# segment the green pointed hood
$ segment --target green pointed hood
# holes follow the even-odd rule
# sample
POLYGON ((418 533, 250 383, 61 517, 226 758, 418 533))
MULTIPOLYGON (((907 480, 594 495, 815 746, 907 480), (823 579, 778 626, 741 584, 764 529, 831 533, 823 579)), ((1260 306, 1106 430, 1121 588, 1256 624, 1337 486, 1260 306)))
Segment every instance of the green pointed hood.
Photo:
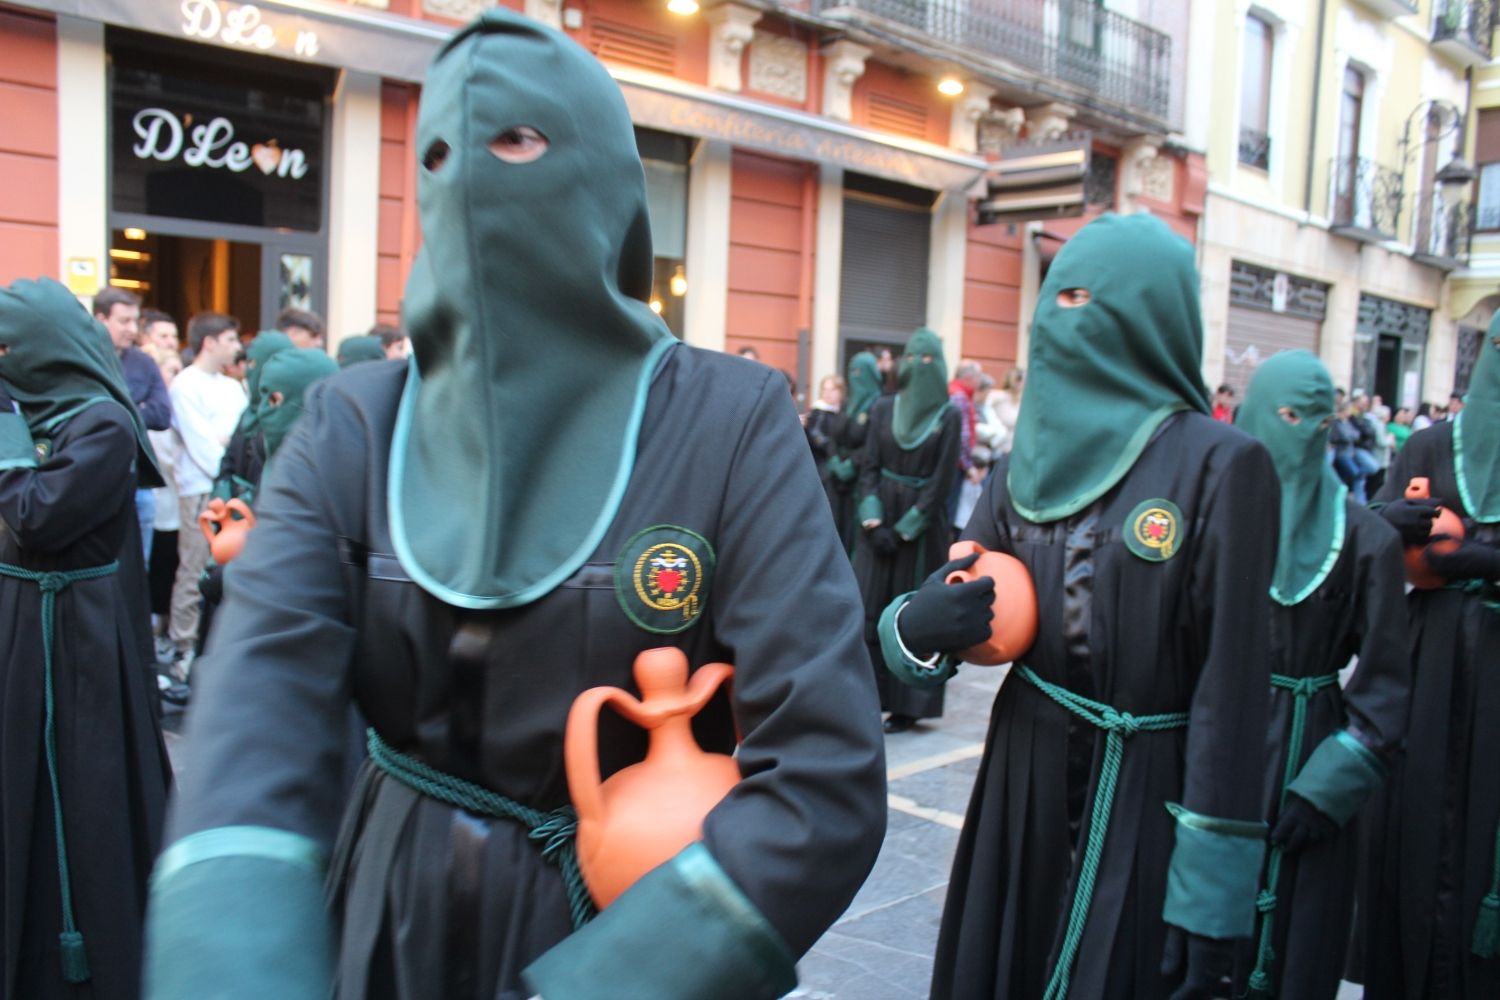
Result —
POLYGON ((919 328, 909 339, 898 365, 898 390, 894 404, 892 432, 899 446, 907 451, 916 448, 935 430, 948 403, 948 378, 941 340, 931 329, 919 328))
POLYGON ((856 419, 866 414, 873 404, 880 396, 882 382, 876 357, 871 352, 863 351, 857 353, 850 358, 847 371, 848 398, 844 408, 844 414, 848 417, 856 419))
POLYGON ((1492 321, 1481 347, 1464 402, 1453 429, 1456 474, 1463 504, 1474 520, 1486 523, 1500 522, 1500 315, 1492 321))
POLYGON ((345 338, 340 344, 337 351, 337 367, 342 368, 361 362, 385 360, 385 355, 379 337, 371 335, 360 335, 345 338))
POLYGON ((320 349, 306 348, 278 352, 264 363, 260 383, 259 423, 264 435, 268 460, 274 454, 304 409, 303 401, 307 390, 316 382, 338 372, 338 365, 320 349), (284 397, 278 405, 271 405, 271 397, 278 392, 284 397))
POLYGON ((502 9, 492 9, 455 35, 437 55, 424 86, 416 129, 419 206, 424 240, 404 293, 405 324, 411 335, 412 361, 392 443, 389 483, 390 531, 401 565, 421 587, 448 603, 469 609, 525 605, 551 591, 587 560, 613 519, 630 476, 650 377, 674 339, 648 304, 653 265, 645 184, 630 118, 619 88, 598 61, 566 36, 502 9), (548 140, 547 152, 529 163, 507 162, 491 152, 490 143, 520 127, 533 128, 548 140))
POLYGON ((239 424, 244 434, 252 435, 259 430, 258 410, 261 400, 260 383, 263 367, 271 356, 282 351, 293 349, 294 345, 288 336, 279 330, 263 330, 257 334, 246 349, 246 376, 247 403, 239 424))
POLYGON ((1112 488, 1132 467, 1163 420, 1182 409, 1209 413, 1208 397, 1201 378, 1202 334, 1197 275, 1191 246, 1153 215, 1107 215, 1088 224, 1057 253, 1040 290, 1032 327, 1025 393, 1017 421, 1007 483, 1015 508, 1030 521, 1041 523, 1060 519, 1086 507, 1112 488), (1084 306, 1069 309, 1058 304, 1059 292, 1086 288, 1093 298, 1084 306))
POLYGON ((1236 425, 1262 442, 1272 458, 1281 485, 1280 532, 1271 595, 1283 605, 1296 605, 1316 590, 1336 562, 1345 537, 1345 488, 1327 460, 1330 424, 1334 414, 1334 389, 1329 373, 1317 356, 1305 350, 1280 352, 1259 366, 1247 389, 1236 419, 1236 425), (1299 422, 1293 423, 1281 414, 1284 407, 1299 422))
POLYGON ((0 357, 0 377, 19 406, 34 439, 48 438, 59 423, 98 402, 113 401, 121 405, 134 423, 138 448, 137 475, 140 488, 164 485, 145 427, 127 387, 116 351, 106 331, 64 286, 50 279, 20 280, 0 291, 0 342, 8 346, 8 353, 0 357))

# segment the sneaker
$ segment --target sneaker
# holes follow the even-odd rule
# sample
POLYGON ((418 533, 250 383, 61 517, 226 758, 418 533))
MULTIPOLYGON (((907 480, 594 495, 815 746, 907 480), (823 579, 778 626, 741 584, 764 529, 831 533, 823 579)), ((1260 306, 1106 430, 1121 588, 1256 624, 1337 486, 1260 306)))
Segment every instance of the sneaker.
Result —
POLYGON ((158 671, 157 680, 159 693, 162 699, 170 704, 177 706, 184 706, 188 703, 191 693, 191 688, 186 682, 178 680, 171 672, 170 668, 158 671))
POLYGON ((154 646, 155 658, 158 663, 169 663, 174 660, 177 652, 176 645, 169 637, 158 635, 155 639, 154 646))

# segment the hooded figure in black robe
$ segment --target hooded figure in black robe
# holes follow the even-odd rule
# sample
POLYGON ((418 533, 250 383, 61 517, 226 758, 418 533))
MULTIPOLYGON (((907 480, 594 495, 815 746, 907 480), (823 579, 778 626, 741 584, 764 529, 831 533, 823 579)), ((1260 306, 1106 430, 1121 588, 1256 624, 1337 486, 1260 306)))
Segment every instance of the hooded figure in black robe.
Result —
POLYGON ((847 383, 847 396, 841 411, 834 413, 818 410, 808 415, 807 434, 834 517, 835 524, 845 548, 852 556, 859 534, 855 510, 859 454, 864 444, 870 409, 880 395, 880 375, 874 354, 859 351, 849 361, 847 383))
POLYGON ((1354 969, 1372 1000, 1438 997, 1472 1000, 1500 996, 1500 680, 1500 322, 1495 321, 1484 340, 1459 417, 1414 433, 1398 454, 1375 502, 1409 545, 1426 545, 1437 503, 1460 515, 1467 534, 1455 552, 1427 548, 1427 564, 1449 583, 1441 588, 1412 590, 1408 596, 1412 649, 1412 692, 1406 752, 1370 812, 1370 832, 1363 849, 1357 941, 1363 967, 1354 969), (1431 501, 1405 500, 1402 495, 1413 477, 1427 477, 1431 501))
MULTIPOLYGON (((1033 579, 1039 607, 1038 636, 1000 688, 949 886, 932 982, 933 998, 1153 999, 1216 996, 1232 965, 1236 940, 1250 937, 1265 842, 1262 782, 1270 673, 1267 613, 1278 522, 1276 472, 1265 450, 1248 435, 1213 420, 1200 374, 1201 326, 1193 249, 1153 216, 1106 216, 1088 225, 1059 251, 1040 293, 1015 444, 986 487, 963 537, 1021 559, 1033 579)), ((954 668, 955 653, 987 638, 995 593, 988 578, 948 587, 943 578, 971 558, 950 562, 881 616, 880 635, 886 665, 910 683, 941 684, 954 668)))
POLYGON ((139 992, 141 935, 149 870, 160 843, 170 772, 156 714, 145 575, 134 498, 136 485, 162 485, 149 443, 105 331, 64 287, 47 279, 0 288, 0 766, 0 896, 3 908, 0 996, 27 1000, 135 998, 139 992))
POLYGON ((1260 440, 1271 454, 1281 485, 1281 525, 1272 595, 1272 709, 1264 776, 1272 846, 1258 901, 1259 917, 1248 983, 1250 1000, 1275 996, 1288 1000, 1332 1000, 1340 984, 1354 900, 1356 852, 1352 821, 1384 778, 1404 736, 1410 683, 1400 536, 1378 515, 1353 502, 1327 460, 1329 427, 1335 418, 1333 382, 1320 360, 1308 351, 1275 354, 1258 369, 1237 412, 1235 425, 1260 440), (1356 655, 1358 666, 1341 690, 1338 672, 1356 655))
POLYGON ((877 624, 882 610, 896 597, 910 592, 947 560, 948 540, 953 536, 947 503, 961 446, 962 415, 947 402, 947 371, 940 340, 932 330, 918 329, 909 340, 898 367, 899 392, 873 403, 859 462, 857 516, 864 533, 854 553, 854 567, 865 603, 866 639, 876 671, 882 710, 890 713, 885 726, 887 732, 905 731, 918 719, 942 716, 943 688, 910 686, 880 667, 881 655, 877 624))
MULTIPOLYGON (((885 822, 883 751, 857 593, 780 372, 676 342, 648 306, 652 262, 644 179, 626 106, 603 66, 563 35, 503 10, 490 10, 441 49, 426 80, 416 132, 424 242, 405 293, 413 365, 354 365, 311 390, 302 416, 267 468, 255 529, 231 570, 188 730, 192 758, 157 870, 148 925, 147 994, 154 998, 486 998, 771 998, 795 985, 794 962, 843 910, 873 864, 885 822), (581 691, 601 684, 631 689, 635 656, 663 644, 681 648, 694 669, 716 660, 735 664, 735 679, 693 721, 702 746, 735 755, 743 779, 705 819, 702 839, 652 871, 595 917, 576 871, 562 744, 567 712, 581 691), (371 759, 346 803, 338 774, 351 698, 371 725, 371 759), (591 390, 562 410, 555 399, 583 378, 591 390)), ((646 734, 607 713, 599 727, 602 774, 641 759, 646 734)))
MULTIPOLYGON (((258 414, 262 402, 261 379, 265 364, 274 354, 292 349, 294 345, 286 334, 278 330, 262 330, 255 336, 246 350, 245 382, 247 393, 247 404, 225 450, 213 488, 213 496, 226 500, 237 497, 248 503, 253 503, 266 458, 266 450, 258 414)), ((199 632, 206 637, 207 630, 205 626, 199 632)))

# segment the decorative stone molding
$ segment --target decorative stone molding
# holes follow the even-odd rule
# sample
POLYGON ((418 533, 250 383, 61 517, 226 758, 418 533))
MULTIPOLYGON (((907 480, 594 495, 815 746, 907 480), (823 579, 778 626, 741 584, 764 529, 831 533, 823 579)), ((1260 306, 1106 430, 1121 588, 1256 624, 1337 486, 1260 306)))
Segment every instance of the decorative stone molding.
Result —
POLYGON ((980 119, 977 129, 978 153, 999 155, 1005 144, 1018 138, 1026 122, 1025 110, 1018 107, 1004 109, 992 109, 980 119))
POLYGON ((716 89, 738 93, 742 88, 741 64, 744 51, 755 36, 754 26, 762 16, 761 11, 731 3, 723 3, 705 10, 704 17, 710 26, 709 63, 709 85, 716 89))
POLYGON ((1125 213, 1138 210, 1137 199, 1143 195, 1166 199, 1171 197, 1171 163, 1158 156, 1162 138, 1157 136, 1138 136, 1127 141, 1123 148, 1120 163, 1120 190, 1123 203, 1120 210, 1125 213), (1164 198, 1160 193, 1162 182, 1158 174, 1162 165, 1167 169, 1166 180, 1167 190, 1164 198))
POLYGON ((1055 140, 1069 131, 1071 120, 1076 114, 1076 109, 1067 105, 1055 102, 1026 109, 1025 115, 1028 127, 1028 137, 1034 140, 1055 140))
POLYGON ((422 0, 422 6, 425 13, 467 22, 476 17, 486 9, 495 5, 496 0, 422 0))
POLYGON ((950 145, 961 152, 974 153, 980 150, 979 125, 991 111, 990 101, 995 92, 993 88, 970 82, 963 93, 955 102, 952 113, 950 132, 950 145))
POLYGON ((872 49, 845 39, 834 43, 824 50, 825 74, 823 97, 823 114, 827 117, 848 122, 852 120, 852 93, 855 82, 864 74, 866 61, 872 53, 872 49))
POLYGON ((807 95, 807 77, 808 47, 802 41, 758 30, 750 47, 749 70, 749 88, 754 91, 798 102, 805 102, 807 95))
POLYGON ((562 14, 562 0, 525 0, 524 12, 526 16, 559 30, 563 29, 562 14))

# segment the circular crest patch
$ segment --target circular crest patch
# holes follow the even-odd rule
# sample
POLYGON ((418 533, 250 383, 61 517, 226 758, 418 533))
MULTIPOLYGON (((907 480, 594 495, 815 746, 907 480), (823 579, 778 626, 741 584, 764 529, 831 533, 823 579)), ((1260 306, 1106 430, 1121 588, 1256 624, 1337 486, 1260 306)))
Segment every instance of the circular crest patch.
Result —
POLYGON ((1180 547, 1183 519, 1180 511, 1170 500, 1154 498, 1139 503, 1127 517, 1125 527, 1125 544, 1132 553, 1147 561, 1162 562, 1174 556, 1180 547))
POLYGON ((688 629, 701 615, 710 590, 716 559, 712 546, 704 537, 688 529, 673 525, 657 525, 638 532, 625 545, 616 560, 614 572, 614 589, 622 610, 638 626, 653 633, 674 634, 688 629))

